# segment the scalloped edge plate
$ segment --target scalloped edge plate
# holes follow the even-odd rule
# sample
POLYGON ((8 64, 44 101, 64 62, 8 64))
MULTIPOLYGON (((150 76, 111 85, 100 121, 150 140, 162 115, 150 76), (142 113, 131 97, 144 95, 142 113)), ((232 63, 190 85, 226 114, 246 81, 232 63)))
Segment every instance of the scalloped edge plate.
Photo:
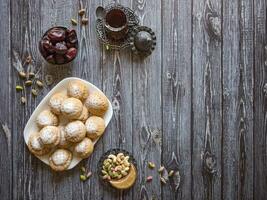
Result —
MULTIPOLYGON (((27 146, 29 138, 29 137, 31 133, 37 132, 41 129, 37 128, 36 119, 39 113, 45 109, 49 108, 48 104, 50 97, 54 94, 58 92, 63 92, 67 93, 67 86, 70 81, 78 80, 81 81, 88 86, 89 90, 89 94, 92 91, 96 91, 100 92, 104 95, 106 96, 101 90, 91 83, 82 79, 74 77, 70 77, 64 79, 57 84, 42 100, 36 108, 29 119, 24 129, 24 140, 27 146)), ((109 106, 107 111, 103 117, 105 123, 106 129, 112 117, 113 113, 112 105, 110 101, 108 99, 109 106)), ((67 170, 71 169, 77 165, 77 164, 83 159, 78 157, 73 154, 73 158, 72 161, 67 170)), ((48 165, 49 165, 48 155, 43 155, 45 156, 35 156, 38 158, 43 162, 48 165)), ((94 141, 94 145, 98 140, 100 139, 98 139, 94 141)))

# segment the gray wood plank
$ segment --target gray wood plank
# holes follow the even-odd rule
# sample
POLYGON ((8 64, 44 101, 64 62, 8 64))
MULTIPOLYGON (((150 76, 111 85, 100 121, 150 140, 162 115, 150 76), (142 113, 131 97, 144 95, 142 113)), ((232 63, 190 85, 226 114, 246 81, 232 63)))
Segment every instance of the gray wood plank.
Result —
MULTIPOLYGON (((109 126, 106 136, 103 141, 104 145, 104 152, 112 148, 120 148, 132 152, 132 64, 131 55, 129 51, 121 50, 122 51, 107 50, 104 48, 102 48, 103 79, 103 89, 111 101, 113 108, 113 117, 109 126)), ((103 188, 104 192, 103 199, 132 199, 132 191, 122 192, 103 188)), ((124 6, 131 7, 131 1, 129 0, 116 1, 124 6)), ((114 3, 115 1, 106 0, 102 2, 104 6, 105 6, 111 3, 114 3)))
POLYGON ((132 2, 133 8, 140 19, 142 25, 150 27, 155 31, 157 39, 157 45, 155 50, 149 58, 141 59, 138 57, 133 57, 133 106, 132 110, 133 114, 133 152, 138 164, 138 179, 133 189, 133 199, 148 199, 152 198, 157 199, 161 199, 161 184, 159 179, 159 175, 156 170, 152 170, 147 167, 147 163, 151 160, 158 168, 161 164, 161 150, 162 126, 161 77, 161 67, 162 63, 161 52, 161 33, 162 29, 161 10, 161 3, 159 0, 153 1, 136 1, 138 0, 132 2), (153 176, 153 181, 146 183, 146 176, 153 176))
POLYGON ((162 135, 162 154, 163 164, 168 171, 173 170, 178 171, 181 177, 180 184, 175 184, 174 179, 170 178, 168 185, 162 187, 162 199, 191 199, 191 189, 192 185, 191 178, 191 100, 192 96, 191 87, 191 47, 192 49, 191 39, 192 31, 191 20, 192 2, 184 0, 182 1, 162 1, 162 64, 162 110, 163 114, 162 135))
POLYGON ((1 85, 0 96, 2 100, 0 106, 1 110, 0 123, 0 181, 0 193, 1 199, 5 200, 12 199, 12 159, 12 134, 11 130, 12 126, 11 110, 12 102, 11 103, 12 95, 12 89, 13 85, 11 79, 11 70, 12 72, 11 63, 11 58, 10 54, 11 50, 10 29, 10 25, 11 21, 10 16, 10 4, 8 0, 0 1, 0 6, 1 10, 0 12, 0 16, 4 23, 0 23, 0 30, 2 30, 0 37, 1 48, 0 46, 1 55, 0 53, 1 69, 0 68, 1 76, 0 83, 1 85))
POLYGON ((267 79, 266 72, 267 49, 266 44, 267 40, 266 35, 266 15, 266 8, 267 4, 265 0, 254 1, 254 58, 255 62, 254 67, 255 76, 254 83, 254 200, 261 200, 266 199, 267 193, 267 167, 267 154, 266 156, 267 148, 266 120, 267 108, 267 79))
POLYGON ((222 108, 221 63, 221 1, 213 1, 208 0, 204 1, 193 1, 193 37, 192 58, 193 67, 192 72, 193 98, 192 102, 193 116, 193 142, 192 146, 193 150, 192 155, 192 179, 193 183, 192 194, 192 199, 221 199, 221 160, 222 116, 222 108))
MULTIPOLYGON (((23 131, 25 124, 31 113, 36 105, 36 100, 31 97, 29 88, 21 93, 16 93, 13 87, 14 98, 12 100, 13 105, 11 114, 13 119, 12 131, 13 141, 12 139, 13 149, 12 161, 13 169, 13 184, 12 189, 13 195, 13 199, 31 199, 38 198, 38 191, 41 191, 41 183, 35 180, 41 179, 41 164, 32 156, 29 153, 23 139, 23 131), (20 101, 21 96, 25 96, 25 92, 27 92, 27 104, 23 106, 20 101)), ((11 2, 12 16, 12 36, 11 34, 12 42, 12 53, 17 52, 19 56, 12 55, 12 64, 16 67, 23 62, 28 55, 35 54, 37 48, 33 45, 37 39, 40 25, 38 22, 40 21, 40 17, 34 8, 38 8, 40 4, 37 2, 32 2, 20 1, 20 2, 11 2)), ((22 84, 22 82, 17 75, 17 71, 13 66, 12 78, 12 82, 16 84, 22 84)))
POLYGON ((226 3, 224 1, 223 10, 223 96, 223 161, 223 199, 253 199, 253 164, 251 161, 253 157, 253 74, 253 19, 253 6, 251 1, 247 1, 233 1, 226 3))

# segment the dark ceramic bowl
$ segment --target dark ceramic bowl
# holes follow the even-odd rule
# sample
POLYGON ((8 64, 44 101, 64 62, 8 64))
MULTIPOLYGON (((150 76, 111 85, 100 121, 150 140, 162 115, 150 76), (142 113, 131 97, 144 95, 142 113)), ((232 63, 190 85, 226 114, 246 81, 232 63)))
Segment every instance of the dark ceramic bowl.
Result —
POLYGON ((39 50, 43 58, 49 63, 55 65, 61 65, 69 63, 75 59, 78 53, 78 39, 76 31, 74 29, 70 30, 68 28, 61 26, 56 26, 47 30, 44 34, 39 42, 39 50), (54 32, 58 31, 58 33, 54 33, 58 37, 51 37, 51 31, 54 30, 54 32))
POLYGON ((122 153, 126 156, 129 156, 129 162, 133 164, 135 167, 138 174, 137 162, 132 155, 132 154, 127 151, 122 149, 117 148, 115 149, 111 149, 106 152, 103 154, 98 162, 97 167, 97 172, 102 184, 105 186, 109 187, 110 189, 117 190, 117 189, 111 186, 108 181, 104 180, 103 181, 102 174, 102 168, 104 160, 107 159, 110 154, 118 155, 116 154, 121 153, 122 153))

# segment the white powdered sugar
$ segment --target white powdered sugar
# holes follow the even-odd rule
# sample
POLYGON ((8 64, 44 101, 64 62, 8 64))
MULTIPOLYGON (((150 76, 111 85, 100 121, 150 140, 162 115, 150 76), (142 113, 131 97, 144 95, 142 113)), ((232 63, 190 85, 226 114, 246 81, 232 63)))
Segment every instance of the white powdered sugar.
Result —
POLYGON ((63 104, 63 108, 64 112, 69 113, 75 112, 77 109, 77 107, 75 103, 70 101, 67 102, 63 104))
POLYGON ((42 144, 40 142, 39 137, 34 136, 31 141, 31 145, 34 150, 41 150, 42 148, 42 144))
POLYGON ((74 121, 76 122, 72 122, 68 124, 65 128, 66 133, 70 136, 75 136, 83 132, 84 126, 84 124, 83 123, 79 121, 74 121))
POLYGON ((86 128, 87 132, 94 133, 98 130, 98 128, 97 124, 93 122, 93 121, 89 119, 88 121, 87 119, 85 126, 86 124, 86 128))
POLYGON ((87 147, 88 147, 88 144, 87 140, 84 140, 78 144, 75 148, 76 152, 80 153, 85 152, 87 147))
POLYGON ((61 165, 65 164, 68 159, 68 153, 63 150, 59 149, 60 150, 55 151, 52 156, 52 160, 55 165, 61 165))
POLYGON ((55 142, 57 136, 56 127, 49 127, 49 126, 44 128, 40 131, 40 135, 41 141, 45 144, 49 144, 54 143, 54 140, 55 142))
POLYGON ((37 123, 40 125, 55 125, 57 123, 57 119, 55 115, 48 110, 46 110, 42 112, 38 115, 37 119, 37 123))

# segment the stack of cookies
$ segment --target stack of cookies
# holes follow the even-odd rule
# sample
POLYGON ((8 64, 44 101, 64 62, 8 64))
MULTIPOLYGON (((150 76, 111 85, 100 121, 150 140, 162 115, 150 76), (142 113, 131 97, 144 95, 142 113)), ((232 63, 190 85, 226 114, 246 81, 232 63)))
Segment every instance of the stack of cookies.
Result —
POLYGON ((74 155, 83 158, 89 157, 93 151, 94 147, 94 141, 98 139, 105 131, 105 122, 103 118, 104 115, 108 109, 109 105, 107 98, 101 93, 97 91, 90 92, 86 85, 81 81, 76 80, 70 82, 67 87, 67 92, 57 93, 52 96, 49 101, 49 109, 43 110, 37 117, 36 122, 39 128, 39 132, 30 134, 28 145, 30 151, 37 156, 49 155, 49 164, 53 170, 61 171, 68 169, 74 155))

